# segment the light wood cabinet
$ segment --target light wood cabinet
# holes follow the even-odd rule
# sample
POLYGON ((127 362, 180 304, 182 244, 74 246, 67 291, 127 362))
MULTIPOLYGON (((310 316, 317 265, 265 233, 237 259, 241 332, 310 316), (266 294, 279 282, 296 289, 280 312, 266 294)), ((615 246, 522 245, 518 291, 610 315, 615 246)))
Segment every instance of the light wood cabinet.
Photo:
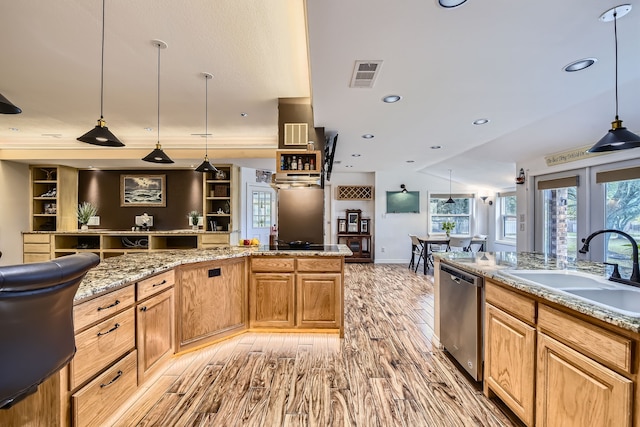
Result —
POLYGON ((78 201, 78 173, 77 169, 61 166, 47 166, 35 165, 30 167, 30 174, 31 178, 30 193, 31 202, 30 209, 30 230, 35 231, 66 231, 78 229, 78 225, 76 213, 78 201))
POLYGON ((544 334, 540 333, 538 337, 537 400, 537 427, 560 426, 567 427, 600 426, 620 427, 631 426, 632 416, 632 400, 633 382, 626 378, 544 334))
POLYGON ((51 257, 51 234, 45 233, 23 233, 23 262, 26 263, 50 261, 51 257))
POLYGON ((175 323, 174 306, 174 289, 169 289, 137 304, 136 314, 136 326, 138 361, 138 383, 143 383, 146 378, 168 358, 174 353, 174 327, 175 323))
POLYGON ((276 173, 299 174, 319 174, 321 169, 321 151, 319 150, 308 151, 303 149, 304 150, 276 150, 276 173), (296 169, 292 169, 295 160, 296 169))
MULTIPOLYGON (((209 231, 220 232, 222 236, 226 237, 224 244, 236 244, 238 240, 238 234, 237 229, 240 221, 239 210, 239 203, 237 187, 238 175, 238 167, 230 164, 216 164, 217 172, 207 172, 203 174, 203 229, 209 231)), ((213 240, 221 240, 221 237, 213 240)))
POLYGON ((535 381, 535 328, 495 307, 487 303, 485 310, 485 364, 484 379, 485 394, 489 396, 494 393, 528 426, 533 426, 535 405, 534 399, 535 381))
POLYGON ((634 354, 639 336, 559 306, 552 306, 543 299, 510 290, 507 286, 486 280, 485 327, 485 395, 499 397, 526 425, 543 427, 560 426, 631 426, 638 417, 637 371, 637 358, 634 354))
POLYGON ((246 301, 246 274, 244 257, 228 260, 205 262, 181 267, 177 273, 178 301, 178 351, 220 338, 242 330, 246 327, 247 314, 246 301))
POLYGON ((304 328, 340 328, 342 307, 341 289, 342 275, 339 273, 298 273, 296 278, 297 296, 297 326, 304 328))
POLYGON ((255 328, 305 329, 338 329, 342 335, 343 327, 343 258, 321 257, 295 258, 266 256, 268 257, 251 257, 251 282, 249 298, 249 311, 250 327, 255 328))

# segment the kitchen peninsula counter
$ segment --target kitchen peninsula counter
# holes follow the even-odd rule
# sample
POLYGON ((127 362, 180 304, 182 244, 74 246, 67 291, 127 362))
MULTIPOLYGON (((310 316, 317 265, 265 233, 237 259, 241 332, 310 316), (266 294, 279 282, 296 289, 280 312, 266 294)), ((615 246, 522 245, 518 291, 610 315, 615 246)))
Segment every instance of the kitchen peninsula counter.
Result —
POLYGON ((181 265, 201 262, 222 260, 234 258, 255 256, 266 257, 273 256, 302 257, 344 257, 352 254, 346 245, 327 245, 321 250, 298 250, 273 249, 268 246, 240 247, 218 247, 204 250, 192 249, 134 253, 105 259, 97 266, 88 272, 78 290, 74 300, 75 304, 145 278, 174 268, 181 265))

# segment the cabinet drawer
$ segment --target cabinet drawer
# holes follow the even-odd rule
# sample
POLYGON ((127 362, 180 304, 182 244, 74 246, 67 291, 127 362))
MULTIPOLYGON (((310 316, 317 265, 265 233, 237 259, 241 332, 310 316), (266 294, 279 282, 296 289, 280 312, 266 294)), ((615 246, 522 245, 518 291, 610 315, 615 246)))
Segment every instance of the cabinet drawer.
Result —
POLYGON ((108 319, 76 335, 76 353, 70 364, 70 385, 72 390, 77 387, 124 354, 135 347, 135 313, 133 307, 108 319))
POLYGON ((175 279, 174 270, 170 270, 146 279, 142 280, 136 283, 137 291, 137 301, 141 300, 155 294, 171 287, 175 284, 175 279))
POLYGON ((93 426, 100 425, 120 407, 135 391, 137 387, 136 361, 137 355, 134 350, 72 396, 73 425, 78 427, 83 426, 93 426))
POLYGON ((23 250, 24 252, 33 253, 47 253, 47 255, 50 251, 50 244, 46 243, 25 243, 23 246, 23 250))
POLYGON ((538 323, 539 329, 549 333, 580 352, 600 360, 610 367, 618 368, 630 373, 632 365, 632 355, 631 351, 633 343, 631 339, 616 334, 600 327, 572 317, 564 313, 541 304, 539 308, 539 314, 538 323))
POLYGON ((42 262, 51 260, 51 257, 49 253, 38 253, 34 254, 30 253, 24 253, 23 256, 23 262, 26 263, 42 262))
POLYGON ((485 295, 486 301, 498 307, 524 321, 530 324, 535 324, 536 306, 535 301, 526 297, 513 292, 487 280, 485 288, 485 295))
POLYGON ((303 258, 301 259, 297 259, 297 271, 312 272, 342 272, 342 258, 303 258))
POLYGON ((49 244, 50 242, 50 234, 23 234, 23 241, 25 244, 30 243, 38 243, 42 244, 44 243, 49 244))
POLYGON ((204 234, 200 236, 201 244, 207 245, 212 244, 220 244, 229 245, 229 234, 204 234))
POLYGON ((133 305, 135 301, 134 286, 127 286, 127 287, 117 290, 94 299, 82 303, 75 306, 73 311, 74 315, 74 327, 76 332, 115 313, 133 305))
POLYGON ((261 257, 260 257, 251 257, 251 265, 252 271, 257 272, 293 272, 295 268, 294 259, 292 258, 261 257))

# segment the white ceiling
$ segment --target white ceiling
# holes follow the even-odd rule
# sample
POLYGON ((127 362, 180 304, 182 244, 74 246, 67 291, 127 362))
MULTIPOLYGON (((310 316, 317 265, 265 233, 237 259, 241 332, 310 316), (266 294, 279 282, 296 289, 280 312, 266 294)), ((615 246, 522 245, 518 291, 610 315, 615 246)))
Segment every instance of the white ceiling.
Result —
MULTIPOLYGON (((271 151, 277 147, 277 98, 312 96, 316 126, 323 126, 328 134, 340 133, 334 171, 416 170, 447 178, 450 168, 456 181, 497 189, 513 186, 516 162, 594 143, 607 132, 614 117, 614 63, 613 24, 598 21, 601 12, 620 3, 608 0, 468 1, 457 9, 443 9, 433 0, 306 0, 296 0, 192 0, 186 3, 168 0, 106 1, 104 115, 110 129, 126 144, 125 148, 98 148, 74 139, 92 128, 99 116, 101 0, 23 0, 3 3, 0 18, 0 92, 24 110, 21 115, 0 115, 0 158, 31 162, 53 162, 84 167, 156 167, 138 160, 155 147, 157 126, 157 50, 150 40, 161 39, 170 46, 161 52, 160 143, 180 168, 201 161, 205 140, 191 134, 204 132, 204 70, 216 76, 209 84, 209 152, 214 161, 246 162, 253 167, 274 167, 271 151), (351 89, 349 84, 355 60, 384 60, 373 89, 351 89), (561 71, 569 62, 595 56, 599 62, 584 71, 572 73, 561 71), (404 96, 398 104, 383 104, 381 98, 391 93, 404 96), (484 117, 491 119, 488 125, 474 126, 471 121, 484 117), (361 139, 366 132, 376 135, 373 140, 361 139)), ((629 129, 640 134, 640 0, 632 0, 633 11, 618 21, 620 117, 629 129)))

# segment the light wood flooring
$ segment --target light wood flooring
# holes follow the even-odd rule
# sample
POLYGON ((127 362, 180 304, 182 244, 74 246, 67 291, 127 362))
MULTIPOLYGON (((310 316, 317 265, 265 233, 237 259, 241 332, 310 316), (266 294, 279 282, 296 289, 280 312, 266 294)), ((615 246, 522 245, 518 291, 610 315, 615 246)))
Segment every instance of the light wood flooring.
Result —
POLYGON ((401 265, 347 264, 345 272, 345 337, 341 340, 334 334, 283 334, 249 333, 172 359, 163 373, 147 383, 114 418, 114 426, 425 426, 513 426, 508 418, 458 371, 450 359, 431 344, 433 317, 433 277, 415 273, 401 265))

